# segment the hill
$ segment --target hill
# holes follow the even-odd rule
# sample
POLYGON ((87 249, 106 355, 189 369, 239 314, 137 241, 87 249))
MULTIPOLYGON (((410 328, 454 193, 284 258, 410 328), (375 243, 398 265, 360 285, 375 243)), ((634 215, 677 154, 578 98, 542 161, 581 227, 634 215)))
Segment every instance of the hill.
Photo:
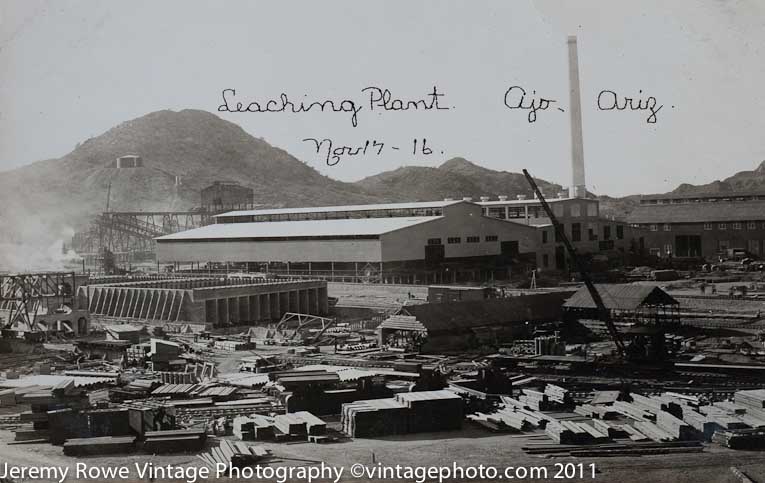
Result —
MULTIPOLYGON (((521 194, 531 198, 532 192, 523 174, 491 170, 477 165, 463 158, 452 158, 436 168, 411 166, 381 173, 358 181, 356 185, 371 195, 400 200, 436 200, 448 197, 456 198, 471 197, 477 201, 481 196, 488 196, 494 199, 501 195, 506 195, 511 199, 521 194)), ((560 185, 537 179, 540 188, 546 195, 554 196, 562 189, 560 185)))
POLYGON ((42 161, 4 173, 0 182, 0 199, 7 201, 17 200, 34 210, 75 225, 106 207, 107 187, 111 183, 110 208, 115 211, 164 210, 190 209, 200 205, 200 189, 216 180, 233 180, 254 189, 255 199, 279 206, 379 201, 353 185, 330 179, 286 152, 248 134, 237 125, 204 111, 184 110, 179 112, 160 111, 120 124, 101 135, 81 143, 71 152, 61 158, 42 161), (139 154, 144 159, 144 167, 117 169, 114 164, 117 157, 132 153, 139 154), (180 177, 181 185, 176 185, 176 176, 180 177))
POLYGON ((751 171, 741 171, 721 181, 719 180, 703 185, 682 184, 670 193, 677 194, 685 194, 724 193, 761 191, 765 192, 765 161, 762 161, 758 167, 751 171))

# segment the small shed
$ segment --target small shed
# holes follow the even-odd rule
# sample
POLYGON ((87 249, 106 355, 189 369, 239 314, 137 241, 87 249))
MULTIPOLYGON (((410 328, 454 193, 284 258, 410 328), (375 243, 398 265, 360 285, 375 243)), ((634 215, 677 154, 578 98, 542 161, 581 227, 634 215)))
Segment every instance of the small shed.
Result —
MULTIPOLYGON (((677 321, 679 317, 679 302, 659 287, 654 285, 634 284, 596 284, 595 287, 602 299, 605 306, 610 312, 612 318, 616 320, 638 322, 660 322, 677 321)), ((568 316, 579 319, 591 319, 598 318, 596 305, 588 289, 583 287, 564 303, 564 310, 568 316)))

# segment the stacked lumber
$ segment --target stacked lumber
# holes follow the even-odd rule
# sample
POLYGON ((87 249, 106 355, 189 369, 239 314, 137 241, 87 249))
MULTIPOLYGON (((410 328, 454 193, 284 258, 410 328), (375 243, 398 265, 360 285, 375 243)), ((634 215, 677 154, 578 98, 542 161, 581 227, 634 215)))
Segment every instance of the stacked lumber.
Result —
POLYGON ((650 439, 657 442, 665 442, 678 440, 675 436, 652 422, 648 421, 639 421, 634 424, 635 428, 650 439))
POLYGON ((145 438, 143 445, 143 449, 148 452, 154 454, 180 452, 193 452, 201 450, 204 446, 206 439, 206 431, 203 429, 187 429, 183 430, 148 431, 144 434, 145 438))
POLYGON ((245 441, 260 440, 270 440, 274 438, 274 424, 273 419, 263 416, 254 414, 249 416, 238 416, 233 419, 233 434, 241 440, 245 441))
POLYGON ((699 439, 699 432, 694 430, 690 425, 666 411, 658 411, 656 414, 656 426, 670 435, 675 439, 685 441, 699 439))
MULTIPOLYGON (((17 389, 14 393, 18 402, 28 404, 31 410, 20 413, 19 418, 21 423, 27 423, 16 430, 21 432, 18 441, 29 441, 30 431, 51 430, 50 414, 62 410, 74 411, 87 408, 90 404, 87 394, 83 391, 76 388, 73 377, 58 382, 54 387, 44 388, 40 387, 17 389)), ((49 431, 49 438, 54 438, 57 445, 63 443, 64 439, 56 437, 57 431, 49 431)), ((43 437, 43 433, 37 433, 43 437)), ((71 433, 71 436, 79 433, 71 433)))
POLYGON ((322 436, 326 434, 326 423, 318 417, 307 411, 300 411, 293 414, 300 419, 305 422, 306 426, 307 436, 322 436))
POLYGON ((551 384, 547 384, 544 389, 544 393, 549 399, 551 401, 563 406, 567 406, 568 407, 573 406, 574 402, 570 392, 566 389, 556 385, 551 384))
POLYGON ((464 401, 459 395, 447 390, 439 390, 435 391, 429 391, 402 393, 396 394, 395 399, 408 408, 408 432, 413 433, 452 430, 460 429, 464 418, 464 401))
POLYGON ((132 436, 106 436, 104 437, 68 439, 63 446, 63 451, 66 456, 84 456, 114 454, 123 454, 132 452, 135 448, 134 445, 136 437, 132 436))
POLYGON ((618 413, 608 406, 600 405, 597 406, 589 404, 582 404, 574 408, 574 413, 590 418, 594 418, 607 420, 608 419, 614 419, 618 417, 618 413))
POLYGON ((737 430, 717 430, 712 437, 712 441, 732 449, 750 449, 765 448, 765 430, 757 429, 741 429, 737 430))
POLYGON ((592 438, 591 432, 587 430, 590 426, 568 421, 555 420, 548 423, 545 428, 545 432, 552 440, 558 444, 567 444, 571 445, 578 444, 584 444, 590 442, 592 438))
POLYGON ((597 430, 606 435, 610 438, 626 438, 630 436, 630 435, 621 425, 611 424, 601 419, 592 419, 592 424, 597 430))
POLYGON ((284 414, 274 417, 274 425, 277 430, 286 435, 295 436, 303 436, 307 435, 307 426, 306 421, 294 414, 284 414))
POLYGON ((635 442, 643 442, 651 439, 636 428, 632 426, 627 424, 623 424, 618 427, 628 434, 629 439, 635 442))
POLYGON ((633 419, 639 421, 655 421, 656 417, 655 413, 646 409, 646 408, 637 404, 621 401, 617 401, 612 404, 612 409, 633 419))
POLYGON ((667 412, 677 417, 682 417, 682 405, 675 401, 673 398, 664 396, 653 396, 649 397, 634 393, 631 394, 633 404, 647 411, 655 414, 662 411, 667 412))
POLYGON ((218 447, 211 448, 210 451, 196 455, 210 468, 217 471, 218 465, 240 467, 249 466, 261 462, 270 456, 269 451, 262 446, 250 446, 242 442, 237 442, 233 443, 222 438, 218 447))
POLYGON ((407 407, 393 398, 356 401, 351 403, 343 403, 341 411, 341 424, 343 432, 354 438, 367 438, 387 435, 404 434, 408 433, 407 407))
POLYGON ((523 404, 524 407, 538 411, 545 411, 554 410, 554 405, 550 402, 548 394, 530 389, 523 389, 523 395, 518 396, 518 401, 523 404))
POLYGON ((737 405, 745 407, 747 410, 752 409, 759 412, 765 411, 765 389, 761 389, 757 390, 751 390, 737 391, 734 395, 734 400, 737 405))

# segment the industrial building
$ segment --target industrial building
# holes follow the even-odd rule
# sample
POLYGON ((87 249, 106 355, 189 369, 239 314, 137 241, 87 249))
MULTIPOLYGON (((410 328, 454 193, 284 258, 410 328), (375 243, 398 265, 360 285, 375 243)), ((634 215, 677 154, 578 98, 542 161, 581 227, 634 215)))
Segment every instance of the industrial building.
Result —
POLYGON ((508 267, 524 262, 533 266, 540 238, 535 227, 483 216, 480 205, 464 201, 441 201, 436 202, 241 211, 221 214, 217 224, 157 238, 157 254, 159 262, 246 262, 250 268, 331 277, 342 275, 361 280, 420 283, 486 279, 505 276, 508 267))
POLYGON ((727 257, 730 250, 745 251, 758 258, 765 253, 765 192, 751 192, 732 195, 723 193, 700 195, 683 195, 677 194, 645 196, 628 217, 629 224, 643 229, 646 248, 652 254, 663 258, 688 257, 715 259, 720 256, 727 257))
MULTIPOLYGON (((598 199, 579 197, 568 197, 563 191, 553 198, 545 198, 567 237, 579 253, 593 254, 615 250, 620 252, 639 251, 643 246, 644 230, 624 222, 600 216, 598 199)), ((562 244, 558 240, 550 219, 544 211, 541 201, 537 199, 528 199, 520 194, 514 201, 502 195, 499 200, 491 200, 487 197, 482 197, 480 202, 485 216, 518 222, 537 227, 540 232, 540 246, 538 260, 538 268, 564 270, 569 266, 562 244)))
POLYGON ((252 324, 257 322, 279 320, 286 312, 293 312, 317 315, 326 315, 328 311, 327 283, 319 280, 305 280, 214 278, 189 278, 88 285, 79 289, 78 296, 81 305, 89 308, 91 314, 129 319, 170 323, 210 324, 214 326, 252 324))

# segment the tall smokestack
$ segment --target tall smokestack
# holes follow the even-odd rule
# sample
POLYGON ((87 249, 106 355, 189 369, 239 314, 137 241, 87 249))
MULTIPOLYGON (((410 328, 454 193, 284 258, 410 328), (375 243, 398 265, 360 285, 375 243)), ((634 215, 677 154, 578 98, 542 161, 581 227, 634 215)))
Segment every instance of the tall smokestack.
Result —
POLYGON ((583 147, 582 118, 578 64, 577 39, 576 36, 569 36, 567 41, 568 45, 569 63, 569 75, 571 130, 571 150, 572 176, 571 185, 569 189, 569 196, 572 198, 586 198, 586 192, 583 147))

